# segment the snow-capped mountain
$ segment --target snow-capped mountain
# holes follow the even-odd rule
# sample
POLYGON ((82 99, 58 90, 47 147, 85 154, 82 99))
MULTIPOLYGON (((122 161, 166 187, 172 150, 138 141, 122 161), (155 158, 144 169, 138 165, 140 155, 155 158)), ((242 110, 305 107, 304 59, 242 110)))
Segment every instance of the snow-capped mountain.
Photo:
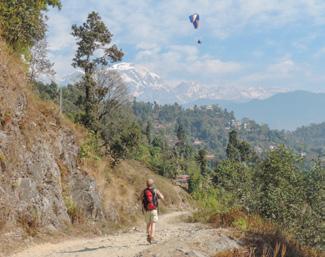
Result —
MULTIPOLYGON (((224 87, 208 87, 192 81, 184 81, 177 84, 168 82, 163 79, 157 74, 151 71, 147 68, 141 65, 137 65, 123 62, 124 63, 113 64, 109 69, 118 72, 123 80, 127 85, 131 96, 143 101, 157 102, 163 104, 165 104, 177 102, 181 104, 192 102, 199 99, 216 99, 221 100, 244 101, 255 99, 264 99, 271 96, 276 93, 287 91, 285 90, 250 87, 246 88, 224 87)), ((58 83, 62 85, 75 82, 81 78, 81 72, 76 72, 71 74, 58 83)))
POLYGON ((287 91, 285 90, 277 88, 273 89, 267 89, 260 87, 237 88, 233 87, 208 87, 192 81, 184 81, 174 85, 164 80, 157 74, 142 66, 128 63, 120 63, 114 65, 110 68, 119 72, 122 78, 129 87, 130 94, 139 100, 155 102, 153 101, 163 104, 177 102, 181 104, 187 103, 199 99, 213 99, 239 101, 247 101, 253 99, 264 99, 269 97, 276 93, 285 92, 287 91))
POLYGON ((173 97, 172 89, 160 76, 143 66, 130 64, 131 63, 120 63, 112 66, 110 69, 118 72, 123 80, 128 86, 130 94, 140 100, 145 101, 164 103, 175 102, 177 99, 173 97))
POLYGON ((148 87, 159 89, 163 88, 163 82, 159 75, 149 71, 149 70, 142 66, 135 66, 129 63, 121 63, 113 65, 113 66, 109 69, 118 71, 121 75, 124 81, 128 84, 134 86, 134 89, 141 90, 142 90, 148 87))

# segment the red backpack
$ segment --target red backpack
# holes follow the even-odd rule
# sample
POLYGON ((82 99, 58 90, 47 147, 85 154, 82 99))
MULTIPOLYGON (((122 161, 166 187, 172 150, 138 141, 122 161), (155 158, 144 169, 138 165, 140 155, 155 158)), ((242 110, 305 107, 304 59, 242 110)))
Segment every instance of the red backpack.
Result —
POLYGON ((158 196, 155 189, 150 188, 146 188, 143 193, 143 201, 142 199, 143 208, 147 211, 154 210, 158 208, 158 196))

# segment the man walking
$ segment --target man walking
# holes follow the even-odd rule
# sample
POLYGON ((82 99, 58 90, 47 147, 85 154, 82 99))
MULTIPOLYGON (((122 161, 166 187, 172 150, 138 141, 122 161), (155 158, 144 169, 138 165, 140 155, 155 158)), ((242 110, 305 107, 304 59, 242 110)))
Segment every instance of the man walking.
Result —
POLYGON ((145 219, 147 226, 147 240, 150 244, 154 242, 155 228, 155 226, 158 221, 158 202, 160 198, 163 202, 164 201, 164 197, 160 192, 159 190, 155 188, 153 179, 148 179, 147 182, 147 188, 144 190, 143 195, 143 207, 145 218, 145 219))

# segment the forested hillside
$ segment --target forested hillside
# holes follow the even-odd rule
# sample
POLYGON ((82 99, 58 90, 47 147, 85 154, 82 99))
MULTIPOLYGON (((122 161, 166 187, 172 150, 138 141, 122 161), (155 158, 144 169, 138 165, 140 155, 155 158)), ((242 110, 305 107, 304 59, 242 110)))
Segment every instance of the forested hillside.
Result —
POLYGON ((138 102, 133 102, 133 110, 140 123, 148 127, 152 127, 153 136, 163 136, 167 138, 169 145, 174 145, 183 138, 187 141, 188 144, 198 149, 203 148, 211 149, 211 153, 215 154, 219 158, 224 158, 225 154, 224 150, 227 144, 229 130, 234 127, 235 119, 234 114, 226 111, 216 106, 214 106, 208 109, 205 107, 201 107, 190 109, 183 109, 179 104, 169 105, 162 105, 138 102))
POLYGON ((319 156, 323 158, 325 157, 325 122, 324 122, 320 124, 313 124, 309 126, 307 126, 301 127, 294 131, 290 136, 290 141, 298 147, 300 147, 303 151, 308 153, 312 152, 319 156))
POLYGON ((259 123, 264 123, 269 125, 271 129, 290 130, 292 131, 299 127, 304 125, 307 126, 313 123, 319 123, 325 121, 325 116, 323 110, 325 107, 325 93, 316 93, 305 91, 290 91, 285 93, 277 93, 265 99, 257 99, 244 102, 237 102, 228 100, 200 99, 185 105, 188 107, 196 105, 200 106, 216 104, 235 112, 237 117, 241 119, 247 117, 259 123))
POLYGON ((282 144, 288 146, 297 153, 305 157, 310 160, 320 157, 325 156, 324 147, 324 124, 314 125, 300 128, 293 132, 273 130, 266 125, 261 125, 252 120, 246 118, 241 120, 237 119, 235 113, 217 105, 201 106, 195 106, 191 108, 184 108, 177 104, 171 105, 161 105, 149 103, 137 102, 133 102, 133 109, 135 114, 143 126, 150 125, 157 135, 165 135, 171 144, 177 143, 177 133, 183 133, 190 145, 197 149, 206 149, 214 156, 215 160, 220 160, 225 158, 226 154, 226 148, 228 141, 228 135, 231 130, 236 130, 242 139, 250 143, 258 155, 262 156, 267 152, 282 144))
MULTIPOLYGON (((176 145, 179 136, 184 136, 189 145, 196 149, 206 149, 214 156, 215 160, 220 160, 225 158, 226 154, 225 150, 228 142, 228 135, 231 130, 236 130, 242 139, 250 143, 258 155, 263 155, 268 151, 282 144, 290 148, 309 161, 319 158, 323 159, 325 155, 325 145, 324 140, 325 136, 325 123, 313 124, 309 126, 304 126, 292 131, 277 130, 271 129, 265 124, 260 124, 252 120, 246 118, 242 119, 238 119, 233 111, 225 109, 218 105, 196 106, 189 108, 185 108, 176 103, 172 105, 160 105, 156 103, 142 102, 133 101, 131 104, 133 110, 127 110, 128 116, 119 115, 121 101, 124 103, 128 102, 127 97, 127 87, 119 79, 117 83, 109 85, 113 93, 109 96, 110 105, 114 107, 110 115, 118 117, 112 124, 122 124, 119 122, 139 122, 143 131, 149 129, 152 137, 156 137, 164 141, 170 146, 176 145)), ((63 89, 63 108, 71 118, 77 119, 81 112, 78 102, 82 93, 79 88, 71 85, 63 89)), ((36 87, 38 91, 44 99, 51 99, 59 103, 58 85, 54 83, 47 85, 39 82, 36 87)), ((118 74, 110 73, 112 80, 118 78, 118 74)))

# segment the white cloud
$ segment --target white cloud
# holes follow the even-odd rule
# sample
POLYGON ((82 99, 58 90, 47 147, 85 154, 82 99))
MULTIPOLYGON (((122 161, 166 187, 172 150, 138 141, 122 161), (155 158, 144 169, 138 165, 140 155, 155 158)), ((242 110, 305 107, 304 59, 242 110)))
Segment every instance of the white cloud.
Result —
POLYGON ((74 72, 74 68, 71 66, 73 55, 73 54, 66 55, 50 54, 49 57, 52 62, 54 62, 54 69, 56 72, 56 80, 60 80, 66 76, 74 72))
POLYGON ((325 47, 321 47, 320 49, 315 52, 317 53, 314 53, 313 57, 317 59, 322 58, 324 55, 325 57, 325 47))
POLYGON ((242 67, 239 63, 233 62, 224 62, 218 59, 214 59, 207 57, 205 58, 199 59, 194 61, 193 65, 190 65, 188 71, 189 71, 195 74, 202 73, 206 74, 208 76, 214 76, 223 75, 240 71, 242 67))
POLYGON ((201 80, 205 82, 212 79, 216 80, 229 74, 241 71, 242 67, 241 63, 220 60, 207 55, 201 56, 197 47, 186 45, 173 45, 164 51, 158 48, 147 49, 139 51, 136 57, 136 63, 144 64, 156 72, 163 75, 165 77, 171 77, 201 80))
POLYGON ((271 75, 272 76, 274 75, 278 77, 289 77, 299 70, 299 68, 296 64, 291 58, 285 57, 278 62, 270 65, 267 69, 267 73, 271 75))
POLYGON ((62 12, 69 15, 64 17, 56 12, 52 12, 50 16, 50 27, 54 27, 54 34, 60 34, 62 41, 56 39, 57 47, 70 40, 68 35, 62 37, 63 31, 69 35, 71 23, 78 21, 79 23, 85 19, 87 12, 94 10, 99 11, 105 21, 120 40, 134 45, 145 44, 168 44, 175 38, 182 36, 188 36, 196 34, 188 21, 188 15, 193 12, 197 12, 201 14, 201 30, 217 37, 222 38, 230 35, 247 26, 251 26, 257 29, 278 26, 283 26, 293 22, 304 22, 307 17, 316 21, 324 19, 325 15, 325 5, 323 1, 309 0, 241 0, 237 1, 221 0, 217 1, 213 0, 179 0, 176 2, 172 0, 157 1, 143 0, 136 1, 130 0, 118 0, 104 1, 94 0, 85 2, 74 0, 64 0, 62 12))
POLYGON ((301 69, 292 59, 287 57, 283 57, 282 59, 275 63, 270 64, 263 68, 259 71, 253 73, 242 77, 241 80, 244 84, 269 83, 273 83, 280 80, 293 78, 293 76, 295 76, 297 71, 301 70, 301 69))
POLYGON ((298 63, 287 55, 275 62, 260 68, 260 70, 252 72, 251 74, 240 76, 236 81, 237 84, 246 87, 262 87, 270 89, 275 88, 282 88, 283 90, 294 89, 301 89, 314 90, 318 88, 318 85, 325 83, 325 77, 318 74, 313 71, 311 66, 305 63, 298 63))
MULTIPOLYGON (((269 44, 252 49, 252 60, 244 61, 238 57, 226 53, 221 57, 215 50, 214 41, 218 43, 222 39, 226 40, 241 33, 251 34, 276 28, 296 28, 300 25, 308 23, 312 26, 325 25, 325 0, 238 0, 234 1, 224 0, 177 0, 166 0, 162 1, 152 0, 112 0, 108 1, 100 0, 81 1, 77 0, 63 0, 63 8, 61 12, 51 11, 49 15, 49 43, 51 60, 56 62, 55 67, 59 76, 64 75, 71 72, 72 68, 70 64, 75 50, 75 44, 71 34, 71 24, 76 23, 81 24, 85 19, 88 13, 93 10, 98 11, 114 35, 113 40, 120 45, 133 46, 130 61, 147 66, 167 79, 172 80, 194 79, 204 83, 220 83, 241 85, 278 86, 283 83, 293 86, 296 81, 300 84, 307 81, 308 74, 306 65, 296 63, 293 55, 281 58, 277 56, 271 57, 267 50, 279 47, 278 39, 272 35, 264 40, 269 44), (201 16, 201 28, 196 32, 188 21, 188 15, 197 11, 201 16), (201 48, 194 43, 202 34, 211 40, 201 48), (268 58, 263 64, 264 68, 253 62, 257 59, 261 60, 268 58), (192 45, 187 44, 187 40, 192 40, 192 45), (206 47, 213 50, 202 50, 206 47)), ((296 51, 304 52, 315 38, 317 34, 310 32, 308 36, 291 44, 296 51)), ((324 50, 319 50, 318 56, 322 56, 324 50)), ((284 55, 280 50, 276 55, 284 55)))
POLYGON ((51 15, 51 16, 48 21, 48 26, 50 30, 48 34, 49 50, 52 51, 59 51, 63 49, 64 48, 68 48, 72 46, 74 42, 74 40, 71 34, 71 26, 72 24, 68 17, 66 17, 59 13, 55 12, 51 15))
POLYGON ((184 35, 192 32, 187 20, 187 16, 193 12, 198 12, 202 15, 201 23, 203 29, 218 34, 227 34, 237 28, 241 28, 248 25, 258 25, 262 24, 268 26, 284 25, 293 22, 305 22, 307 16, 316 21, 325 19, 325 3, 321 0, 247 0, 232 1, 226 0, 198 0, 194 1, 188 0, 168 0, 160 1, 140 0, 136 1, 130 0, 118 0, 104 1, 94 0, 85 2, 74 0, 65 0, 63 3, 63 8, 72 13, 70 19, 77 17, 82 18, 89 10, 96 10, 100 12, 112 28, 118 33, 124 34, 125 37, 134 40, 139 40, 144 37, 148 36, 147 40, 153 40, 159 43, 159 40, 172 37, 176 35, 184 35), (163 38, 154 37, 158 35, 163 38))
POLYGON ((314 18, 315 22, 319 24, 324 24, 325 22, 325 2, 322 0, 302 0, 302 2, 304 5, 303 7, 310 16, 314 18))

